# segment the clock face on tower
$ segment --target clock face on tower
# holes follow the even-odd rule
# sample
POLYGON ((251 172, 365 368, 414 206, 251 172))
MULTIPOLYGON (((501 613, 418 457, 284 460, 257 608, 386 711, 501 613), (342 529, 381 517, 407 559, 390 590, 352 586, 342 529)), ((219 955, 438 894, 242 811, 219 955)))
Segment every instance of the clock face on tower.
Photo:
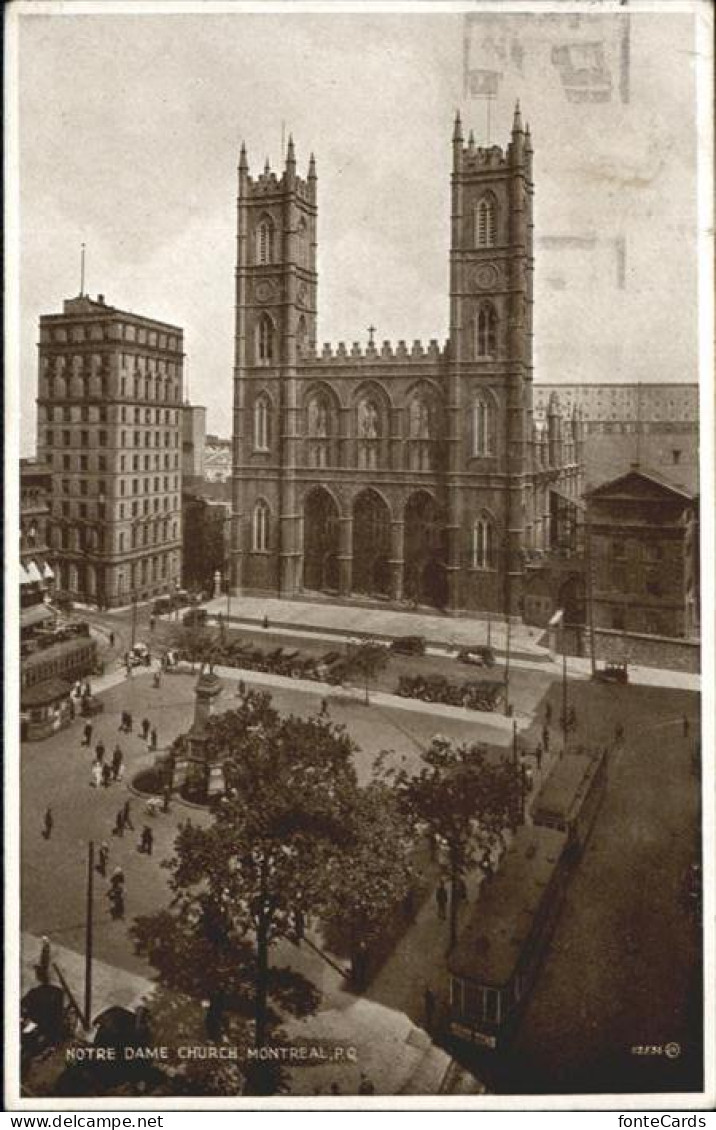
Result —
POLYGON ((499 279, 499 273, 497 267, 493 264, 488 264, 479 265, 471 272, 470 281, 473 289, 484 290, 494 288, 499 279))
POLYGON ((274 288, 272 283, 266 279, 257 283, 255 291, 256 299, 260 302, 265 302, 271 299, 274 293, 274 288))

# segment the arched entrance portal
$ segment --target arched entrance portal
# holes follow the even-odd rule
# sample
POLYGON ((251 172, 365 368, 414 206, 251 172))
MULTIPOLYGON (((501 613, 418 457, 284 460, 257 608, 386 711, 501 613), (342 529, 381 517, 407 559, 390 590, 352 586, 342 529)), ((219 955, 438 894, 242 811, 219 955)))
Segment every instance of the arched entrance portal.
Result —
POLYGON ((338 591, 339 516, 336 502, 327 490, 319 487, 311 491, 305 499, 304 508, 304 562, 303 587, 308 590, 334 592, 338 591))
POLYGON ((384 596, 390 593, 390 575, 391 525, 389 510, 384 500, 374 490, 368 489, 361 492, 355 500, 353 511, 353 538, 352 557, 353 561, 352 586, 354 592, 384 596))
POLYGON ((441 512, 436 502, 427 492, 421 491, 411 496, 405 507, 405 576, 404 591, 408 599, 442 608, 447 606, 447 586, 445 566, 445 532, 441 512))

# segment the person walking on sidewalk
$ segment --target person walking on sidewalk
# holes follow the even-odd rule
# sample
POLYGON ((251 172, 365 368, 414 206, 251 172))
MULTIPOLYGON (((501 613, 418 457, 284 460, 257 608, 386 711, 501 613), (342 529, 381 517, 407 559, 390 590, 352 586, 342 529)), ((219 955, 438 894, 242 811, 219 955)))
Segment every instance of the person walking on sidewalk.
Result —
POLYGON ((113 834, 123 838, 124 832, 124 810, 120 809, 116 816, 115 825, 113 830, 113 834))
POLYGON ((123 822, 123 826, 132 830, 134 829, 131 819, 130 807, 131 803, 129 799, 125 803, 122 812, 123 822))
POLYGON ((109 857, 109 846, 107 841, 103 841, 99 849, 97 869, 102 876, 106 876, 109 857))
POLYGON ((104 759, 106 750, 104 744, 101 739, 97 744, 96 749, 96 760, 101 767, 104 763, 104 759))
POLYGON ((152 727, 150 734, 150 750, 155 751, 158 749, 157 743, 158 741, 156 728, 152 727))
POLYGON ((114 649, 115 638, 114 633, 110 631, 109 636, 109 644, 110 648, 114 649))
POLYGON ((125 881, 123 870, 120 865, 117 865, 112 874, 110 881, 110 885, 112 889, 123 888, 125 881))
POLYGON ((264 630, 268 630, 269 628, 269 620, 268 616, 264 613, 263 621, 263 625, 262 625, 264 630))
POLYGON ((150 721, 145 717, 142 722, 142 736, 143 740, 147 741, 149 736, 151 725, 150 721))
POLYGON ((441 879, 437 888, 435 896, 438 916, 440 920, 445 920, 448 897, 447 891, 443 879, 441 879))
POLYGON ((109 764, 106 763, 101 766, 101 778, 103 787, 109 787, 112 780, 112 770, 109 764))
POLYGON ((123 754, 121 748, 118 743, 115 746, 112 757, 112 771, 113 779, 117 782, 120 769, 123 763, 123 754))
POLYGON ((38 966, 38 978, 41 982, 46 983, 50 980, 50 969, 52 957, 51 944, 49 938, 43 934, 41 941, 41 948, 38 966))
POLYGON ((94 761, 92 766, 91 775, 91 785, 96 788, 100 788, 102 783, 103 775, 103 769, 99 762, 94 761))
POLYGON ((48 806, 45 811, 44 820, 43 836, 48 841, 51 837, 54 822, 53 815, 51 806, 48 806))
POLYGON ((91 745, 93 729, 92 724, 89 722, 84 725, 84 744, 88 747, 92 746, 91 745))
POLYGON ((145 853, 151 856, 153 848, 153 830, 147 825, 145 825, 142 830, 140 841, 140 852, 145 853))

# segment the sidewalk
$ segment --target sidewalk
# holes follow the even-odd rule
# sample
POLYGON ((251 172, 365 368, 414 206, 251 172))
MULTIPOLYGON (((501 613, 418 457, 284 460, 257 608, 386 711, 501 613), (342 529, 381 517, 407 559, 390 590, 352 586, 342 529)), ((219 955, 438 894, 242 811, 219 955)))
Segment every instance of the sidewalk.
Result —
MULTIPOLYGON (((391 639, 396 636, 421 635, 431 644, 450 649, 487 644, 488 620, 475 618, 455 618, 423 610, 402 612, 389 607, 379 608, 272 598, 243 596, 232 598, 230 622, 260 628, 266 615, 271 627, 284 629, 299 628, 303 634, 326 633, 326 639, 337 635, 391 639)), ((548 657, 548 652, 536 641, 542 630, 514 622, 510 627, 510 646, 512 654, 537 659, 548 657)), ((494 615, 489 628, 491 643, 497 652, 506 650, 506 627, 504 618, 494 615)), ((225 596, 210 600, 203 605, 212 616, 227 618, 227 600, 225 596)))

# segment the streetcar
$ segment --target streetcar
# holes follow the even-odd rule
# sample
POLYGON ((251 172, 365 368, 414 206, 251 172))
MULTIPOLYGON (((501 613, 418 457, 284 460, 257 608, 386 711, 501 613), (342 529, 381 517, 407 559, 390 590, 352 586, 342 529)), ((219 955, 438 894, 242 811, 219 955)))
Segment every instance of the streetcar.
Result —
POLYGON ((588 753, 566 753, 555 765, 536 798, 532 810, 532 817, 535 824, 558 829, 567 833, 570 845, 575 854, 580 854, 583 850, 593 826, 606 789, 607 777, 607 753, 604 749, 588 753))
POLYGON ((494 1051, 500 1050, 510 1039, 539 968, 542 956, 558 917, 570 871, 569 839, 565 831, 544 826, 524 825, 518 829, 503 858, 499 871, 483 883, 472 916, 449 959, 449 1003, 448 1032, 454 1039, 494 1051))

